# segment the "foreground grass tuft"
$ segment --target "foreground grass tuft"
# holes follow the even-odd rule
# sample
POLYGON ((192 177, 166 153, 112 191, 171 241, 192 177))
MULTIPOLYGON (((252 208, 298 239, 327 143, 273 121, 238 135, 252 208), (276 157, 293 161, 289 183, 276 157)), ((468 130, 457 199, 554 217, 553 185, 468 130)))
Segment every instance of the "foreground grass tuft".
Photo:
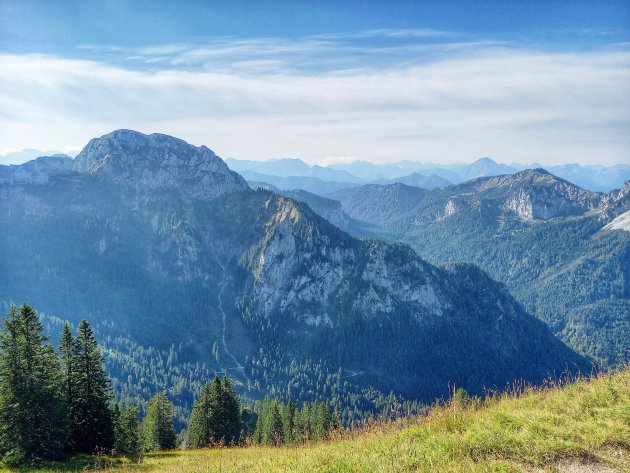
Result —
POLYGON ((86 462, 90 459, 77 458, 63 464, 42 465, 38 471, 63 471, 100 470, 139 472, 286 472, 398 472, 413 471, 440 472, 595 471, 630 471, 630 370, 613 375, 604 375, 592 380, 541 390, 527 390, 520 396, 505 395, 494 401, 436 408, 426 417, 407 420, 404 425, 377 424, 342 438, 310 446, 273 448, 263 447, 177 451, 146 455, 139 459, 99 459, 99 464, 90 463, 72 466, 72 462, 86 462))

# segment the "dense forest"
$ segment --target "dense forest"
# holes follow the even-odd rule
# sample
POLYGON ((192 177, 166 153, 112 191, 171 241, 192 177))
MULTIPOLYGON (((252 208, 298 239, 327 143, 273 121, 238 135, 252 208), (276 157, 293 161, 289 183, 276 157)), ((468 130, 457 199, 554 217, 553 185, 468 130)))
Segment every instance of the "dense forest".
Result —
POLYGON ((285 403, 268 397, 258 402, 243 403, 235 392, 227 374, 221 380, 217 375, 201 388, 194 403, 187 427, 176 434, 174 419, 174 407, 165 390, 154 393, 146 404, 145 414, 140 423, 138 406, 121 407, 115 402, 111 379, 105 368, 105 360, 90 324, 85 320, 80 323, 75 336, 67 323, 63 325, 57 349, 52 345, 35 310, 25 302, 19 308, 13 305, 3 319, 0 334, 0 455, 5 465, 14 466, 38 460, 60 460, 71 454, 84 453, 91 454, 98 453, 131 454, 190 446, 196 448, 218 445, 230 446, 250 442, 275 445, 325 439, 331 431, 343 428, 340 411, 328 402, 315 401, 298 406, 292 402, 285 403))

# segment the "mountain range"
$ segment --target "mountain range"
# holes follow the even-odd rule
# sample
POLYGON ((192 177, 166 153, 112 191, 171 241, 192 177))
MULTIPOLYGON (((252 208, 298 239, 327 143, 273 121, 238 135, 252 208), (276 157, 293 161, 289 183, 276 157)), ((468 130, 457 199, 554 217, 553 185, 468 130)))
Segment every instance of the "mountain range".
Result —
POLYGON ((630 235, 627 224, 630 205, 630 183, 605 194, 584 190, 542 169, 534 169, 501 176, 479 178, 439 190, 426 190, 397 184, 385 186, 369 185, 335 192, 328 197, 341 203, 342 209, 349 218, 370 224, 373 235, 408 243, 423 257, 436 264, 458 261, 472 262, 506 285, 527 310, 547 323, 557 335, 575 349, 610 366, 623 365, 630 358, 630 340, 627 335, 630 325, 630 235))
MULTIPOLYGON (((502 388, 518 377, 538 384, 551 373, 590 369, 590 362, 557 339, 547 325, 529 314, 504 286, 467 261, 436 266, 421 258, 409 245, 372 238, 356 238, 338 227, 366 234, 374 229, 413 234, 402 223, 423 218, 414 210, 425 202, 436 202, 426 209, 439 209, 441 192, 401 185, 357 187, 368 194, 386 189, 373 200, 382 204, 378 214, 356 210, 337 194, 325 200, 307 193, 282 194, 265 189, 254 190, 206 146, 196 147, 170 136, 119 130, 90 141, 76 158, 41 158, 21 166, 0 169, 0 304, 6 313, 9 303, 26 300, 44 312, 47 326, 89 318, 103 341, 118 398, 141 401, 157 389, 165 389, 187 410, 200 383, 217 371, 231 372, 242 395, 254 398, 272 394, 297 401, 325 397, 343 406, 346 420, 362 409, 376 409, 382 392, 425 402, 447 395, 454 384, 477 394, 490 387, 502 388), (388 198, 398 206, 384 209, 388 198)), ((562 207, 561 214, 578 215, 580 209, 620 214, 626 194, 604 196, 565 188, 563 197, 579 201, 562 207)), ((507 184, 499 180, 494 192, 487 181, 473 181, 479 192, 500 194, 507 184)), ((479 207, 460 193, 455 206, 479 207)), ((534 219, 542 202, 531 200, 534 219)))
POLYGON ((364 161, 359 161, 343 164, 334 164, 327 166, 312 166, 298 159, 278 159, 266 161, 250 161, 231 158, 226 161, 230 168, 240 173, 249 180, 265 182, 284 190, 301 189, 322 195, 347 188, 355 187, 360 184, 383 184, 400 183, 430 189, 438 187, 442 188, 452 184, 458 184, 474 178, 513 174, 526 169, 543 168, 557 176, 585 189, 598 192, 606 192, 623 186, 624 182, 630 179, 630 165, 620 164, 606 167, 599 165, 583 166, 576 164, 545 166, 536 163, 529 165, 513 164, 505 165, 486 157, 469 164, 439 164, 410 161, 376 164, 364 161))

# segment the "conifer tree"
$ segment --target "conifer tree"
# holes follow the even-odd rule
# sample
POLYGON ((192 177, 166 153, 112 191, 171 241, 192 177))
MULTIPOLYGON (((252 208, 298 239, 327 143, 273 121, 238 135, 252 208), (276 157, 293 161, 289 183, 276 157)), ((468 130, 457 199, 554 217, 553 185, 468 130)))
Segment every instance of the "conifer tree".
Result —
POLYGON ((278 445, 284 443, 283 426, 282 419, 279 408, 278 401, 265 397, 262 402, 260 414, 258 418, 254 438, 257 443, 269 445, 278 445))
POLYGON ((224 414, 221 410, 222 396, 222 387, 220 379, 215 375, 208 393, 209 399, 208 401, 210 406, 209 412, 208 427, 210 434, 210 442, 214 444, 224 440, 225 434, 225 418, 224 414))
POLYGON ((302 442, 308 442, 313 439, 311 425, 311 413, 310 404, 307 402, 305 402, 302 407, 299 418, 299 425, 301 436, 302 442))
POLYGON ((285 443, 291 443, 295 442, 295 422, 296 406, 290 400, 287 404, 282 406, 282 410, 281 414, 283 427, 283 437, 285 443))
POLYGON ((73 375, 71 379, 72 397, 68 402, 71 409, 71 425, 73 446, 77 452, 91 453, 100 448, 111 448, 113 444, 113 430, 111 412, 109 408, 109 403, 112 397, 109 379, 108 375, 103 365, 105 360, 102 356, 92 330, 87 321, 83 320, 79 325, 78 332, 75 342, 73 375))
POLYGON ((310 415, 310 422, 312 438, 314 440, 322 440, 327 438, 330 427, 330 407, 328 402, 314 401, 311 406, 310 415))
POLYGON ((137 409, 131 406, 121 410, 117 403, 113 409, 114 443, 114 448, 117 453, 124 453, 131 454, 138 453, 140 449, 138 416, 137 409))
POLYGON ((221 387, 221 400, 220 409, 224 422, 224 430, 223 434, 226 444, 231 445, 239 441, 242 428, 242 424, 240 402, 227 376, 225 374, 221 387))
POLYGON ((222 442, 231 445, 238 442, 243 425, 241 415, 240 402, 227 376, 224 377, 222 382, 216 375, 211 384, 207 384, 202 388, 199 398, 194 404, 189 424, 189 442, 192 448, 199 448, 222 442))
MULTIPOLYGON (((74 384, 76 376, 75 372, 76 366, 76 347, 75 340, 72 334, 68 323, 65 323, 60 337, 59 350, 62 372, 61 374, 64 394, 70 421, 72 420, 74 412, 76 408, 76 393, 74 384)), ((73 452, 74 448, 72 434, 69 438, 69 450, 73 452)), ((72 426, 70 431, 72 433, 72 426)))
POLYGON ((168 398, 165 391, 161 391, 153 396, 149 401, 147 405, 147 411, 141 427, 143 449, 146 451, 156 451, 176 448, 176 435, 173 424, 173 406, 171 402, 168 398))
POLYGON ((48 340, 42 333, 43 328, 34 309, 24 302, 19 311, 15 306, 11 307, 8 317, 3 319, 0 334, 0 451, 6 464, 15 464, 36 459, 56 459, 65 456, 68 437, 68 419, 61 378, 61 370, 53 346, 44 343, 48 340))
POLYGON ((338 432, 337 433, 341 431, 343 427, 343 423, 341 413, 338 405, 335 405, 334 411, 331 420, 331 431, 336 432, 338 432))
POLYGON ((213 437, 213 433, 210 428, 210 420, 211 412, 218 407, 211 404, 211 397, 210 393, 211 389, 210 384, 206 383, 202 388, 199 398, 194 403, 188 427, 188 440, 191 448, 201 448, 209 446, 213 437))
POLYGON ((278 403, 274 401, 271 406, 271 410, 270 414, 268 418, 268 422, 265 430, 266 434, 267 443, 273 445, 280 445, 284 442, 282 421, 278 407, 278 403))

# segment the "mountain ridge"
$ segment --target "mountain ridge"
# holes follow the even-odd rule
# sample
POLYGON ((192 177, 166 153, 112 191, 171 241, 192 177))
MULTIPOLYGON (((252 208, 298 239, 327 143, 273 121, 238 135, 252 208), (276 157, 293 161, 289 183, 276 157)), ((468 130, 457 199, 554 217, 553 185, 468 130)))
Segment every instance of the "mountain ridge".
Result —
MULTIPOLYGON (((408 243, 423 257, 436 264, 452 261, 468 261, 479 265, 496 279, 506 283, 527 309, 549 324, 557 335, 581 352, 595 357, 612 366, 623 364, 630 354, 626 330, 630 328, 626 314, 630 307, 628 252, 630 245, 626 232, 611 223, 630 208, 630 182, 626 182, 623 187, 606 193, 586 191, 544 170, 525 170, 515 174, 480 178, 426 193, 417 201, 409 201, 406 211, 382 213, 393 206, 371 187, 364 186, 339 192, 329 197, 339 199, 346 214, 355 219, 369 221, 375 235, 408 243)), ((406 207, 397 202, 399 210, 406 207)))
MULTIPOLYGON (((608 192, 623 185, 625 181, 630 180, 630 166, 622 164, 607 166, 595 165, 585 166, 574 163, 562 165, 521 164, 517 163, 507 164, 499 163, 488 157, 469 163, 442 164, 413 161, 403 161, 392 163, 375 163, 364 161, 355 161, 344 164, 332 164, 325 166, 310 165, 298 159, 287 159, 263 161, 250 161, 231 158, 227 162, 240 172, 253 172, 274 177, 305 176, 317 177, 325 181, 334 182, 347 182, 357 184, 399 182, 412 185, 414 180, 421 184, 423 180, 414 177, 414 173, 430 176, 458 184, 477 177, 486 177, 505 174, 511 174, 527 169, 544 168, 555 175, 587 190, 598 192, 608 192), (342 172, 347 174, 334 174, 342 172)), ((419 187, 443 187, 444 181, 435 181, 436 185, 430 182, 419 187)))

